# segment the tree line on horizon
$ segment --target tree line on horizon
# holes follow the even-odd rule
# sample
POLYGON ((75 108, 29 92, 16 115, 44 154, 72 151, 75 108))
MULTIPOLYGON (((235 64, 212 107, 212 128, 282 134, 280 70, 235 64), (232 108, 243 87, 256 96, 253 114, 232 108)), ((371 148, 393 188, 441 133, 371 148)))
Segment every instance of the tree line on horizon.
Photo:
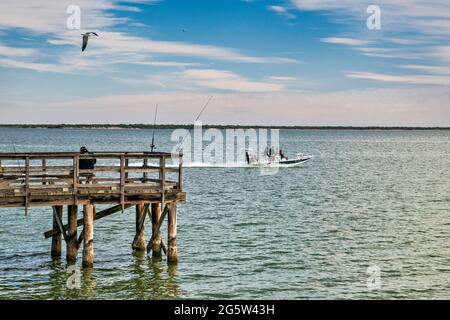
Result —
MULTIPOLYGON (((194 129, 194 124, 155 124, 157 125, 149 124, 0 124, 0 128, 31 128, 54 129, 112 129, 116 128, 125 129, 154 129, 152 128, 161 129, 194 129)), ((307 129, 361 129, 374 130, 378 129, 391 130, 397 130, 401 129, 406 130, 449 130, 450 127, 424 127, 410 126, 412 127, 404 126, 316 126, 294 125, 244 125, 208 125, 206 124, 201 127, 208 129, 209 128, 228 129, 226 128, 239 129, 307 129)))

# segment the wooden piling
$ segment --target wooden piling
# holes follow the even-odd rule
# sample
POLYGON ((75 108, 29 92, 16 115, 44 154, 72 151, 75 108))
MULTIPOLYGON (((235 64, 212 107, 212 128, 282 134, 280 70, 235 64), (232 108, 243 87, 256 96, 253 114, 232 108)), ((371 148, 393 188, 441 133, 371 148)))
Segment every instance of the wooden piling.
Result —
POLYGON ((75 262, 78 250, 77 239, 77 216, 78 206, 74 205, 68 205, 68 237, 66 254, 66 258, 67 262, 71 263, 75 262))
MULTIPOLYGON (((59 233, 52 237, 51 251, 51 255, 54 259, 61 256, 61 249, 62 235, 63 234, 59 233)), ((62 219, 63 211, 63 206, 54 206, 53 211, 54 209, 57 215, 58 215, 60 219, 62 219)), ((53 217, 53 228, 59 228, 58 221, 54 214, 53 217)))
POLYGON ((177 229, 176 202, 173 202, 169 204, 168 218, 168 244, 167 259, 168 263, 176 263, 178 260, 177 239, 177 229))
MULTIPOLYGON (((125 169, 128 169, 129 165, 129 160, 127 157, 125 160, 125 169)), ((128 171, 125 171, 125 175, 124 179, 125 177, 125 181, 126 183, 129 177, 129 175, 128 171)))
POLYGON ((83 216, 84 218, 83 223, 84 227, 83 232, 84 243, 83 244, 83 259, 82 266, 85 268, 89 268, 93 267, 94 257, 93 235, 94 229, 93 220, 94 222, 94 209, 93 205, 84 205, 84 212, 83 216))
MULTIPOLYGON (((145 158, 143 164, 143 168, 146 169, 148 168, 148 158, 145 158)), ((144 172, 143 175, 144 180, 146 183, 148 176, 148 172, 144 172)))
POLYGON ((155 236, 155 232, 157 228, 157 224, 161 216, 161 208, 159 203, 152 203, 151 207, 152 219, 152 236, 154 239, 152 246, 152 256, 155 257, 160 257, 162 256, 161 249, 161 244, 162 240, 161 233, 159 230, 155 236))
MULTIPOLYGON (((46 169, 47 164, 46 163, 46 159, 42 159, 42 168, 43 178, 45 179, 47 178, 46 169)), ((48 182, 43 182, 42 185, 46 185, 47 183, 48 182)))
POLYGON ((28 213, 29 204, 30 196, 30 158, 31 157, 27 156, 25 162, 25 206, 25 215, 29 214, 28 213))
POLYGON ((145 206, 144 204, 140 204, 136 205, 136 233, 132 246, 133 250, 138 251, 145 251, 146 247, 145 239, 144 234, 144 221, 146 213, 145 206))

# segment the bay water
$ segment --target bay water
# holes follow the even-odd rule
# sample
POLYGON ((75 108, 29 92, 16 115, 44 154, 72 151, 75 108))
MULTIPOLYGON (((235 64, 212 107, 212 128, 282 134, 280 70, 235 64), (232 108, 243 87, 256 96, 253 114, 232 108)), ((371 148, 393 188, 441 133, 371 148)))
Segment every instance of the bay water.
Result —
MULTIPOLYGON (((94 234, 95 268, 81 271, 81 286, 77 289, 69 289, 66 260, 52 260, 50 256, 50 240, 44 240, 43 232, 51 229, 52 215, 50 208, 31 208, 26 218, 23 209, 0 209, 0 299, 216 299, 320 299, 343 298, 357 299, 404 298, 450 298, 450 131, 440 130, 280 130, 280 146, 289 157, 301 152, 314 155, 314 159, 296 168, 281 168, 276 175, 261 175, 259 169, 228 167, 186 168, 184 180, 188 201, 178 206, 178 228, 179 264, 169 267, 164 259, 156 260, 145 254, 133 254, 131 248, 135 225, 133 209, 96 221, 94 234)), ((0 128, 0 152, 77 151, 83 145, 92 151, 148 151, 152 135, 152 130, 116 129, 38 129, 0 128)), ((157 151, 170 151, 176 143, 170 141, 171 129, 156 130, 157 151)), ((76 265, 81 266, 80 254, 76 265)), ((147 239, 151 236, 147 225, 147 239)))

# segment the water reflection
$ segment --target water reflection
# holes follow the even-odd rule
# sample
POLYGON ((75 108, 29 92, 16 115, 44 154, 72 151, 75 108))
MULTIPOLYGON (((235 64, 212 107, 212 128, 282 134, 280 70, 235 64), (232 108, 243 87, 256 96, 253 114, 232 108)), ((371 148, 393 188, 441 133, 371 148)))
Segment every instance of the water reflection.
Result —
POLYGON ((167 267, 165 259, 157 258, 153 258, 144 253, 140 254, 135 254, 135 259, 132 271, 135 280, 131 282, 135 283, 133 297, 135 299, 175 299, 181 295, 181 289, 178 283, 177 278, 176 266, 172 267, 167 267))
POLYGON ((179 297, 182 292, 177 279, 177 266, 167 266, 165 260, 160 258, 153 258, 144 253, 134 253, 135 258, 132 270, 132 274, 134 278, 134 286, 133 299, 174 299, 179 297))
POLYGON ((83 269, 78 265, 74 265, 77 270, 68 272, 69 265, 59 259, 53 260, 45 267, 49 269, 48 278, 48 290, 42 297, 46 299, 96 299, 99 297, 114 297, 114 299, 138 299, 142 300, 151 299, 175 299, 181 296, 182 292, 181 288, 178 282, 178 272, 177 265, 167 265, 166 259, 157 258, 153 258, 144 253, 134 253, 129 268, 124 268, 116 271, 120 272, 124 280, 116 281, 112 284, 107 281, 111 274, 111 269, 103 269, 99 262, 94 268, 88 269, 83 269), (75 277, 80 277, 77 284, 75 277), (127 270, 132 271, 129 274, 127 270))
POLYGON ((49 299, 61 298, 65 296, 66 291, 65 272, 65 266, 61 263, 61 259, 57 258, 49 262, 50 273, 49 271, 49 290, 47 294, 49 299))
POLYGON ((96 270, 92 268, 88 268, 82 270, 81 290, 83 294, 83 298, 85 299, 89 299, 94 297, 96 289, 96 281, 94 275, 94 270, 96 270))
POLYGON ((168 292, 172 292, 176 293, 176 296, 171 298, 178 298, 182 293, 182 291, 180 287, 177 282, 178 276, 178 265, 172 263, 167 266, 168 280, 167 282, 168 292))
POLYGON ((53 259, 49 265, 49 270, 48 281, 49 289, 45 296, 48 299, 73 299, 88 298, 93 288, 92 281, 93 283, 92 276, 89 275, 90 271, 86 270, 82 270, 79 266, 72 264, 67 264, 60 259, 53 259), (68 268, 73 265, 73 270, 68 268))

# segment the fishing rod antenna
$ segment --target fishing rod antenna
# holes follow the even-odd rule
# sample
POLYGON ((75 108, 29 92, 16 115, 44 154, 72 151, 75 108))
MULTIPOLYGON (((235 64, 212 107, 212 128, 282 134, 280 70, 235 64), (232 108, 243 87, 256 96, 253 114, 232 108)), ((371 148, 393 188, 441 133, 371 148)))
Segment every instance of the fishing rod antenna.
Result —
POLYGON ((158 104, 156 104, 154 119, 153 128, 152 138, 152 142, 150 148, 151 146, 151 152, 153 153, 156 148, 155 141, 155 129, 157 117, 158 109, 158 104))
MULTIPOLYGON (((203 107, 194 121, 194 126, 196 121, 197 122, 198 121, 205 110, 214 96, 210 96, 209 98, 203 107)), ((191 127, 188 132, 184 137, 179 145, 177 149, 178 153, 179 152, 183 150, 181 148, 186 138, 190 133, 191 131, 191 127)))
MULTIPOLYGON (((17 154, 15 143, 11 135, 9 135, 10 141, 11 141, 14 153, 15 154, 17 154)), ((22 170, 19 159, 16 159, 18 167, 19 167, 19 171, 22 172, 22 170)), ((24 183, 24 179, 23 178, 21 183, 24 183)))

